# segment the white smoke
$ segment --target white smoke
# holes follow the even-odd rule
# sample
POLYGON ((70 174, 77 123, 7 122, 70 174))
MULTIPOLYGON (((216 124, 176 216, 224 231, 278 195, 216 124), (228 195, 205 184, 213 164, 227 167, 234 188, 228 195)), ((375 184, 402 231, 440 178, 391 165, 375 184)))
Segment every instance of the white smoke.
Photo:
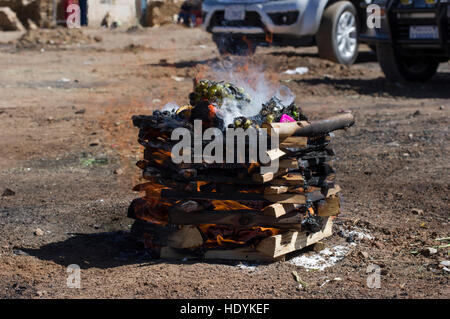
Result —
POLYGON ((262 110, 262 104, 266 103, 274 96, 279 98, 284 105, 289 105, 295 100, 295 96, 288 87, 270 82, 266 77, 262 68, 249 63, 245 58, 233 57, 235 58, 223 61, 219 64, 216 64, 211 67, 212 74, 212 78, 217 81, 222 81, 229 82, 244 89, 245 93, 249 95, 251 99, 250 103, 242 105, 233 99, 225 99, 222 104, 219 110, 217 110, 217 114, 224 122, 225 126, 231 124, 235 118, 240 116, 249 117, 257 115, 262 110))
POLYGON ((295 96, 287 86, 281 85, 280 85, 275 96, 279 99, 283 105, 287 106, 291 105, 294 101, 296 96, 295 96))
POLYGON ((168 103, 167 103, 163 106, 162 111, 167 111, 172 112, 178 109, 180 107, 177 104, 170 102, 168 103))

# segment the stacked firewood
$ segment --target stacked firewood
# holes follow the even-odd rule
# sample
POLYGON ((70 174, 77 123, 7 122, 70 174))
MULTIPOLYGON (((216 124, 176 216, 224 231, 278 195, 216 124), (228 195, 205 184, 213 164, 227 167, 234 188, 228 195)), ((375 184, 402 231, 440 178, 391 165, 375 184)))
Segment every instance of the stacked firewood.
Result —
MULTIPOLYGON (((315 243, 323 238, 331 235, 332 218, 338 214, 340 209, 339 195, 340 189, 335 183, 335 172, 332 166, 333 151, 330 147, 332 131, 353 125, 353 115, 347 114, 325 120, 309 122, 303 114, 297 114, 300 121, 280 122, 268 121, 260 124, 270 136, 276 134, 279 138, 278 146, 269 150, 266 155, 273 161, 279 161, 275 170, 266 170, 263 163, 246 161, 242 163, 212 163, 203 157, 197 159, 192 146, 192 162, 176 164, 171 157, 172 147, 178 142, 170 140, 173 130, 180 127, 193 131, 192 114, 196 114, 194 106, 166 112, 157 111, 151 116, 133 116, 133 123, 139 130, 139 143, 144 146, 144 157, 136 165, 142 169, 142 176, 145 182, 135 186, 134 191, 145 192, 145 196, 134 200, 130 206, 128 216, 137 220, 133 229, 142 231, 140 235, 147 248, 164 258, 193 256, 217 259, 274 260, 294 251, 315 243), (182 114, 189 109, 189 115, 182 114)), ((251 145, 246 140, 246 153, 251 145)))

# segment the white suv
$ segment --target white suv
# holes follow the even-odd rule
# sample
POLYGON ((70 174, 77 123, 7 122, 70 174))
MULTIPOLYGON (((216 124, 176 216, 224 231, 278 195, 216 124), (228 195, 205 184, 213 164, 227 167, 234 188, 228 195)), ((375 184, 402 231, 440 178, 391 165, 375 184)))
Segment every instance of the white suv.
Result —
POLYGON ((352 64, 356 59, 358 52, 358 39, 360 8, 360 0, 343 1, 323 0, 204 0, 202 7, 204 28, 211 33, 220 53, 241 54, 252 54, 257 45, 267 44, 296 46, 310 44, 315 39, 319 49, 319 53, 321 57, 343 64, 352 64))

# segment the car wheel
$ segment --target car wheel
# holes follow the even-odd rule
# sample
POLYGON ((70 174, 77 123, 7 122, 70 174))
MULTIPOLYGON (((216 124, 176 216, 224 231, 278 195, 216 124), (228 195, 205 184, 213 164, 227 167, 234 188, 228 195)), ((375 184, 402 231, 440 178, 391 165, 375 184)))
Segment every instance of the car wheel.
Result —
POLYGON ((248 39, 244 36, 228 35, 219 35, 215 34, 213 37, 213 41, 215 42, 219 52, 222 55, 228 55, 226 54, 244 56, 253 55, 256 49, 256 44, 252 41, 248 39))
POLYGON ((346 65, 350 65, 354 63, 358 55, 358 21, 356 9, 352 3, 348 1, 340 1, 331 5, 325 9, 318 32, 316 35, 316 40, 319 51, 319 56, 322 58, 346 65))
POLYGON ((431 58, 419 57, 412 57, 402 56, 397 53, 391 45, 378 45, 376 51, 379 64, 387 79, 392 82, 402 82, 406 81, 415 82, 425 82, 435 75, 435 74, 440 63, 436 60, 431 58))

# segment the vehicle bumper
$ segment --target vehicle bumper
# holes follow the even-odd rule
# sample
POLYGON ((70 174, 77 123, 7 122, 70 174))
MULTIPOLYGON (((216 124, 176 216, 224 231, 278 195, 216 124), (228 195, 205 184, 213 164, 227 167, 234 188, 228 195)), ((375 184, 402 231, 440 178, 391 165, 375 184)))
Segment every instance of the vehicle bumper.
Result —
POLYGON ((203 13, 203 28, 207 31, 213 33, 233 33, 257 35, 261 35, 269 33, 276 34, 297 36, 298 37, 315 34, 321 17, 315 16, 320 14, 318 8, 324 1, 321 0, 317 1, 301 0, 299 1, 272 1, 256 3, 230 3, 214 2, 213 4, 203 3, 202 9, 203 13), (246 12, 246 18, 242 21, 226 21, 224 18, 224 12, 229 5, 236 6, 241 6, 246 12))
POLYGON ((386 16, 382 21, 381 28, 366 28, 360 36, 361 41, 371 44, 391 44, 396 47, 403 50, 415 50, 423 54, 450 56, 450 1, 442 1, 436 5, 428 7, 419 7, 391 6, 386 9, 386 16), (410 39, 410 26, 437 26, 439 34, 438 39, 410 39))

